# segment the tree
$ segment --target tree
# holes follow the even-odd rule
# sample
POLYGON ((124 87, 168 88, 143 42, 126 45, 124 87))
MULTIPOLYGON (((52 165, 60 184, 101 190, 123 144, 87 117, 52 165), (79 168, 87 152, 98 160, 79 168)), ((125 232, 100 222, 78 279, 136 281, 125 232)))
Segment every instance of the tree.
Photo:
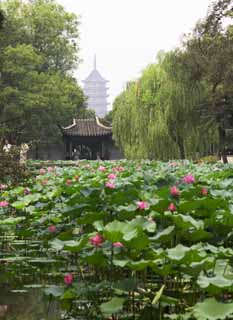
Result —
POLYGON ((0 121, 2 134, 15 143, 37 140, 48 142, 58 138, 61 133, 60 127, 71 122, 73 117, 85 112, 85 101, 83 93, 72 75, 73 68, 78 64, 78 21, 75 15, 65 12, 63 8, 51 0, 38 0, 27 3, 16 0, 10 0, 2 4, 6 15, 6 21, 3 28, 0 32, 0 65, 1 69, 0 88, 0 121))
POLYGON ((232 89, 233 73, 233 65, 232 61, 233 51, 233 26, 229 24, 224 27, 224 18, 232 18, 232 0, 218 0, 213 6, 205 19, 197 24, 192 34, 185 37, 181 47, 165 54, 161 52, 157 58, 157 62, 148 67, 143 71, 142 76, 122 93, 114 102, 113 117, 113 132, 115 138, 127 157, 170 159, 175 157, 186 158, 194 158, 199 155, 207 155, 219 142, 219 149, 224 156, 227 143, 227 134, 229 127, 233 132, 233 93, 232 89))
POLYGON ((2 10, 0 10, 0 30, 2 28, 4 20, 4 14, 2 10))
POLYGON ((232 61, 233 51, 233 27, 229 22, 232 18, 233 6, 233 0, 218 0, 213 6, 205 20, 200 23, 198 23, 191 37, 187 38, 184 44, 186 54, 183 60, 184 64, 189 68, 192 81, 198 81, 203 83, 208 91, 205 101, 201 104, 196 106, 196 109, 199 110, 201 116, 208 120, 216 123, 219 136, 219 153, 221 153, 225 162, 227 162, 226 152, 226 147, 228 143, 226 129, 233 129, 233 94, 232 90, 233 80, 233 65, 232 61), (228 18, 228 24, 225 27, 225 18, 228 18))

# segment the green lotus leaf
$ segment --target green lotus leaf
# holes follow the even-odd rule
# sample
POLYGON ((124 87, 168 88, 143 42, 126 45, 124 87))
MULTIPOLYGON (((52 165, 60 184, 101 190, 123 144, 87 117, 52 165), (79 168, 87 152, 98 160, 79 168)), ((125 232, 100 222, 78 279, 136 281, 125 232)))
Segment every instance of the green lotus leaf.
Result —
POLYGON ((170 241, 171 237, 173 234, 173 232, 175 228, 175 226, 170 226, 161 231, 157 233, 154 237, 150 237, 151 242, 152 241, 161 242, 165 242, 170 241))
POLYGON ((114 297, 109 301, 101 304, 100 307, 101 312, 105 315, 110 315, 118 312, 122 310, 123 309, 123 305, 125 300, 124 298, 114 297))
POLYGON ((64 288, 59 286, 51 286, 49 287, 44 289, 45 296, 46 295, 52 295, 54 297, 58 297, 62 296, 63 292, 64 292, 64 288))
POLYGON ((187 230, 188 228, 203 229, 204 225, 204 222, 200 220, 196 220, 192 217, 189 215, 177 214, 179 215, 174 215, 173 214, 172 219, 175 225, 177 225, 179 228, 187 230))
POLYGON ((213 320, 226 319, 229 317, 233 318, 232 317, 233 313, 233 303, 222 303, 217 301, 213 298, 208 298, 202 302, 198 303, 193 307, 193 311, 192 313, 196 320, 213 320))
POLYGON ((191 249, 189 248, 184 246, 180 244, 175 247, 171 249, 167 249, 168 258, 170 258, 172 260, 176 260, 178 261, 184 258, 185 254, 191 249))
POLYGON ((20 222, 21 222, 27 218, 25 217, 12 217, 2 220, 0 220, 0 225, 15 225, 19 223, 20 222))
POLYGON ((212 285, 213 286, 219 288, 227 288, 232 286, 233 282, 233 280, 228 279, 224 277, 225 276, 219 274, 213 277, 208 277, 203 274, 203 273, 198 277, 197 282, 197 283, 200 287, 205 289, 212 285))
POLYGON ((140 271, 138 270, 142 270, 149 266, 151 261, 149 260, 144 260, 142 259, 138 261, 130 261, 128 264, 128 266, 131 268, 129 269, 140 271))
POLYGON ((130 225, 134 225, 135 227, 137 226, 142 227, 143 230, 148 232, 151 233, 155 232, 156 228, 156 223, 153 221, 151 221, 147 219, 146 218, 141 216, 138 216, 130 222, 130 225))

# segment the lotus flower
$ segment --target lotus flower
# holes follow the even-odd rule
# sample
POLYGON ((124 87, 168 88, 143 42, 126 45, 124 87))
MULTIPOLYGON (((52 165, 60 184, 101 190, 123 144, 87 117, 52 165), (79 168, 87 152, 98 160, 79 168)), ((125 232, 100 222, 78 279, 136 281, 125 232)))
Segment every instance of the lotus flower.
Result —
POLYGON ((48 227, 48 231, 51 233, 57 232, 56 231, 56 226, 54 225, 52 225, 48 227))
POLYGON ((208 189, 206 188, 202 188, 201 193, 202 195, 206 196, 208 193, 208 189))
POLYGON ((113 247, 123 247, 124 245, 120 242, 115 242, 114 244, 113 242, 113 247))
POLYGON ((148 208, 149 208, 149 204, 146 202, 142 201, 138 201, 137 204, 138 209, 140 210, 144 210, 148 208))
POLYGON ((115 189, 115 184, 111 182, 106 182, 105 184, 106 188, 113 189, 115 189))
POLYGON ((90 238, 90 243, 96 247, 98 247, 102 244, 104 240, 102 236, 98 234, 96 234, 96 235, 90 238))
POLYGON ((8 207, 9 206, 9 202, 7 201, 0 201, 0 207, 8 207))
POLYGON ((177 210, 176 206, 172 203, 171 203, 168 208, 168 210, 172 211, 173 212, 177 210))
POLYGON ((42 167, 39 171, 39 174, 42 175, 46 174, 46 170, 43 168, 42 167))
POLYGON ((0 184, 0 190, 3 190, 7 189, 8 186, 4 184, 0 184))
POLYGON ((191 184, 195 182, 195 179, 193 175, 189 174, 183 177, 183 183, 187 184, 191 184))
POLYGON ((175 197, 177 197, 181 194, 180 193, 179 189, 175 186, 173 186, 172 188, 171 186, 170 193, 171 195, 175 197))
POLYGON ((73 281, 73 275, 70 273, 64 276, 64 283, 67 285, 71 285, 73 281))
POLYGON ((72 180, 71 179, 67 179, 66 181, 66 185, 71 185, 72 184, 72 180))
POLYGON ((117 169, 117 171, 121 172, 125 170, 124 167, 120 166, 118 166, 117 169))
POLYGON ((102 172, 106 171, 106 168, 103 166, 99 166, 98 170, 102 172))
POLYGON ((117 178, 117 176, 113 173, 112 173, 108 175, 108 179, 109 179, 113 180, 117 178))

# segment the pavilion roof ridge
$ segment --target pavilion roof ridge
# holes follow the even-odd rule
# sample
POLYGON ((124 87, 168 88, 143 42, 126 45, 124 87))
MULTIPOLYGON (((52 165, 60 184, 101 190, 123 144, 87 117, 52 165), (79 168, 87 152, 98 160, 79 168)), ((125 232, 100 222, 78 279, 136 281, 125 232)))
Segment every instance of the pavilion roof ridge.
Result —
POLYGON ((102 124, 97 116, 96 117, 83 119, 73 119, 73 124, 69 126, 65 127, 62 128, 65 135, 78 136, 96 136, 111 135, 112 133, 112 127, 108 127, 102 124))

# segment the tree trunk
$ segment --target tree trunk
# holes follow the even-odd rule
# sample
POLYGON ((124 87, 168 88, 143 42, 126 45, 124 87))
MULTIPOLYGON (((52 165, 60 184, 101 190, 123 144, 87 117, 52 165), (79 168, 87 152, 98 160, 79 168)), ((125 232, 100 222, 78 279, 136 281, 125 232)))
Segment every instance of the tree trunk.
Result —
POLYGON ((226 151, 225 138, 226 138, 225 131, 220 125, 218 129, 219 135, 219 153, 221 158, 223 162, 224 163, 228 163, 227 155, 226 151))
POLYGON ((177 138, 177 142, 179 149, 180 157, 181 159, 185 159, 185 154, 184 141, 182 137, 178 136, 177 138))

